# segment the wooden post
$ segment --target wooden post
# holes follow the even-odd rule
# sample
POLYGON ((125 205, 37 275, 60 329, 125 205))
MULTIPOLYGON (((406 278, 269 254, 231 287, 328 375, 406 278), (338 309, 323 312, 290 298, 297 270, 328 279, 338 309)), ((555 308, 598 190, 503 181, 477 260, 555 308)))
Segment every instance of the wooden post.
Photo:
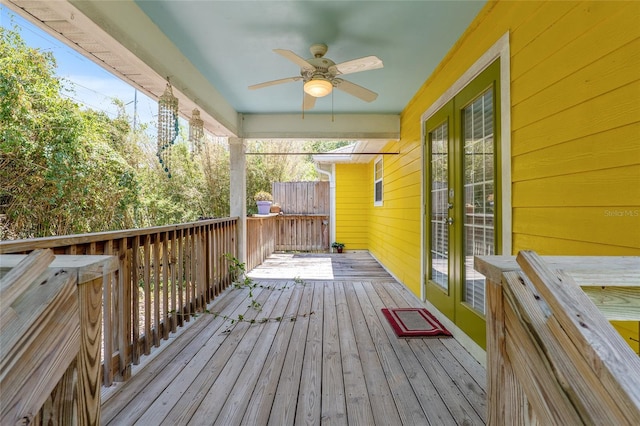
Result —
MULTIPOLYGON (((117 258, 110 256, 73 255, 69 256, 56 256, 50 266, 51 274, 45 286, 39 279, 31 289, 34 297, 25 295, 11 307, 23 315, 22 321, 11 322, 7 336, 13 335, 20 340, 13 343, 3 340, 9 353, 5 354, 5 345, 0 345, 3 351, 0 363, 7 363, 17 360, 13 353, 19 357, 17 375, 27 377, 28 381, 21 380, 27 393, 19 395, 17 386, 7 382, 12 376, 3 376, 3 388, 12 390, 21 403, 17 404, 7 403, 7 408, 20 406, 28 410, 17 417, 22 420, 29 412, 32 419, 38 408, 45 406, 38 419, 44 423, 63 424, 73 424, 75 419, 79 425, 97 425, 100 421, 101 363, 100 353, 102 338, 102 286, 103 276, 111 276, 118 267, 117 258), (32 321, 38 313, 48 311, 55 312, 55 320, 48 327, 46 321, 32 321), (48 292, 52 292, 57 288, 55 282, 61 280, 67 283, 68 292, 49 297, 48 292), (29 331, 20 329, 32 323, 46 327, 29 331), (29 342, 35 343, 38 350, 29 349, 29 342), (23 370, 28 365, 36 365, 32 371, 23 370), (43 395, 44 390, 51 395, 43 395), (77 378, 74 386, 74 373, 77 378), (62 328, 56 326, 64 323, 62 328)), ((26 256, 21 255, 3 255, 2 270, 18 265, 26 256)), ((0 419, 0 423, 6 424, 4 414, 0 419)), ((52 316, 48 314, 43 320, 52 316)))
POLYGON ((517 260, 511 256, 483 256, 475 258, 474 267, 487 278, 487 368, 488 424, 501 424, 640 424, 640 360, 606 321, 622 317, 640 321, 636 309, 640 304, 640 258, 622 257, 547 257, 543 260, 533 253, 521 252, 517 260), (625 296, 623 304, 620 298, 610 298, 612 294, 625 296))
POLYGON ((528 404, 526 397, 515 375, 512 365, 506 352, 505 319, 503 291, 501 282, 497 282, 487 279, 486 294, 488 311, 486 316, 487 326, 487 373, 488 423, 490 425, 514 425, 535 424, 534 420, 528 418, 527 408, 528 404))
MULTIPOLYGON (((90 281, 78 285, 79 314, 81 319, 80 326, 80 337, 81 341, 80 348, 77 358, 78 371, 77 388, 79 404, 78 425, 97 425, 100 421, 100 393, 101 389, 100 370, 100 358, 102 327, 102 278, 99 277, 90 281)), ((105 353, 105 365, 110 362, 111 354, 105 353)))

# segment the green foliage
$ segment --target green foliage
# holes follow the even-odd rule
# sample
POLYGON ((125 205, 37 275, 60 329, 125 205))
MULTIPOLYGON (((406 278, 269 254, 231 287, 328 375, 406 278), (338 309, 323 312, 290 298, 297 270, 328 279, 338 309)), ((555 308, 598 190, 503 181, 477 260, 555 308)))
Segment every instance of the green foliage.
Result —
POLYGON ((269 192, 265 191, 258 191, 254 196, 254 200, 257 201, 272 201, 273 199, 272 195, 269 192))
MULTIPOLYGON (((185 135, 186 126, 182 126, 171 156, 171 179, 167 177, 156 157, 156 142, 147 130, 153 125, 142 123, 132 129, 122 101, 115 100, 120 112, 114 119, 101 112, 83 108, 61 94, 67 83, 55 76, 56 63, 52 54, 28 47, 17 31, 0 27, 0 239, 27 238, 145 227, 192 221, 205 217, 228 217, 230 213, 229 203, 230 171, 229 150, 225 139, 208 138, 198 153, 191 153, 185 135)), ((286 155, 295 152, 305 153, 333 149, 348 143, 319 141, 306 143, 283 141, 252 141, 248 143, 248 152, 266 153, 281 152, 277 155, 248 155, 247 160, 247 209, 249 214, 257 213, 253 195, 261 191, 271 192, 272 182, 316 180, 317 176, 309 155, 286 155)))
MULTIPOLYGON (((261 311, 262 307, 254 296, 254 290, 257 288, 274 291, 276 290, 283 291, 289 288, 289 284, 283 287, 267 286, 259 284, 246 276, 246 270, 245 263, 240 262, 236 257, 229 253, 225 253, 224 256, 229 262, 228 270, 233 282, 234 289, 248 289, 248 294, 249 304, 247 307, 257 311, 261 311)), ((203 312, 222 318, 226 321, 230 321, 231 326, 241 322, 246 322, 252 324, 260 324, 270 322, 280 322, 284 320, 295 321, 300 317, 307 317, 315 313, 312 312, 285 317, 280 316, 276 317, 269 317, 257 319, 251 318, 246 318, 241 313, 236 317, 232 317, 216 312, 206 310, 203 312)), ((299 285, 304 286, 307 284, 297 276, 293 281, 293 285, 299 285)), ((224 331, 227 333, 231 331, 231 327, 224 331)))
POLYGON ((76 104, 60 95, 62 82, 54 76, 55 61, 50 54, 27 47, 16 32, 0 27, 0 198, 6 222, 0 232, 2 238, 31 237, 39 234, 54 235, 90 232, 98 228, 116 229, 125 226, 130 203, 136 196, 136 187, 131 178, 133 170, 114 149, 115 140, 121 140, 129 130, 127 121, 111 120, 104 114, 93 111, 81 111, 76 104))
POLYGON ((228 217, 230 214, 230 201, 229 197, 230 179, 230 163, 229 152, 226 141, 213 140, 209 143, 205 144, 199 158, 203 173, 204 179, 202 184, 203 198, 202 202, 208 209, 207 215, 213 217, 228 217))

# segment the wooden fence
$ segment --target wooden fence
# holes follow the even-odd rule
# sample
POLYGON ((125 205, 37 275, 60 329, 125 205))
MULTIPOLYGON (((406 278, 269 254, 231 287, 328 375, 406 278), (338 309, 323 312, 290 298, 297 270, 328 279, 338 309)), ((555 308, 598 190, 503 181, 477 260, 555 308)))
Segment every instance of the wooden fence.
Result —
POLYGON ((492 425, 531 424, 601 424, 640 425, 640 359, 607 320, 640 320, 640 258, 622 257, 549 257, 541 258, 532 252, 521 252, 516 259, 506 256, 475 257, 475 268, 487 277, 487 331, 488 423, 492 425))
POLYGON ((112 256, 56 256, 49 250, 37 250, 28 255, 3 255, 0 270, 0 296, 3 306, 0 316, 0 388, 3 392, 0 407, 0 424, 68 424, 97 425, 100 421, 100 376, 101 306, 103 277, 111 276, 117 268, 117 259, 112 256))
POLYGON ((314 181, 310 182, 276 182, 272 183, 272 189, 273 201, 279 204, 282 210, 285 214, 294 215, 317 214, 328 215, 330 211, 330 189, 328 181, 314 181))
POLYGON ((39 248, 51 248, 56 254, 87 255, 113 255, 119 260, 117 273, 104 276, 102 301, 104 315, 103 382, 107 387, 114 381, 126 380, 130 376, 131 365, 139 362, 141 355, 149 355, 152 346, 159 347, 162 341, 167 340, 170 332, 174 332, 207 304, 231 283, 228 267, 227 253, 237 257, 237 218, 224 218, 183 224, 140 229, 68 236, 0 242, 0 253, 26 253, 39 248))

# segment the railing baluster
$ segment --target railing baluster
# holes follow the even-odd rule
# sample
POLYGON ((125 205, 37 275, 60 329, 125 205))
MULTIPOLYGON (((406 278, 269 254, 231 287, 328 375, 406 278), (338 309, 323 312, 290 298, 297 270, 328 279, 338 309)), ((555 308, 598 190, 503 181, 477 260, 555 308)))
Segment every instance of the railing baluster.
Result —
POLYGON ((161 277, 160 254, 161 245, 160 238, 160 233, 154 234, 153 249, 153 268, 154 272, 153 285, 153 325, 152 329, 153 335, 153 344, 156 348, 160 346, 160 304, 161 300, 160 293, 160 288, 162 280, 161 277))
POLYGON ((184 317, 185 321, 190 321, 191 307, 192 299, 191 294, 191 242, 190 244, 192 230, 185 230, 184 241, 184 269, 185 291, 185 315, 184 317))
POLYGON ((131 307, 129 302, 131 297, 130 291, 131 275, 131 268, 130 253, 128 249, 128 238, 120 238, 118 246, 119 261, 118 282, 118 316, 118 331, 117 342, 119 355, 118 372, 118 379, 124 381, 128 379, 130 375, 130 369, 131 359, 129 344, 131 339, 130 335, 131 325, 131 307))
POLYGON ((140 250, 140 236, 136 235, 133 239, 132 243, 131 262, 131 270, 132 278, 129 284, 131 291, 132 298, 131 302, 132 318, 132 338, 131 342, 132 348, 132 362, 134 365, 138 365, 140 361, 140 340, 139 299, 140 266, 139 262, 140 250))
POLYGON ((169 338, 170 321, 169 307, 169 273, 170 275, 169 266, 169 246, 168 242, 169 238, 169 231, 163 233, 162 244, 162 270, 163 286, 162 290, 163 304, 162 316, 163 320, 162 330, 163 339, 166 340, 169 338))
POLYGON ((184 325, 185 303, 184 291, 185 283, 184 277, 185 272, 184 265, 184 231, 182 228, 177 235, 177 249, 178 261, 177 268, 178 304, 178 325, 182 327, 184 325))
MULTIPOLYGON (((113 382, 113 373, 111 368, 112 364, 113 350, 113 318, 112 314, 113 310, 112 305, 112 275, 111 274, 103 276, 103 307, 104 313, 103 317, 104 321, 103 332, 104 347, 103 351, 104 367, 103 365, 104 377, 104 382, 105 386, 110 386, 113 382)), ((112 240, 108 240, 104 246, 104 255, 112 255, 112 240)))
POLYGON ((180 287, 178 286, 177 279, 177 270, 176 266, 177 258, 177 229, 170 232, 171 238, 171 255, 170 259, 171 281, 171 331, 175 333, 177 329, 177 314, 178 310, 177 301, 177 293, 180 287))
POLYGON ((197 227, 198 232, 196 241, 197 253, 196 269, 197 297, 197 309, 200 310, 206 305, 205 301, 206 297, 206 275, 204 271, 206 270, 205 257, 206 250, 205 249, 205 226, 197 227))
POLYGON ((197 284, 196 263, 197 259, 196 250, 196 228, 192 228, 191 231, 189 244, 190 258, 190 278, 191 300, 191 309, 194 314, 197 309, 197 284))
POLYGON ((150 355, 151 343, 151 306, 150 302, 151 284, 151 247, 150 243, 151 237, 150 235, 145 235, 144 238, 143 260, 144 264, 144 288, 143 292, 144 298, 144 322, 145 320, 144 329, 144 349, 143 353, 146 355, 150 355))

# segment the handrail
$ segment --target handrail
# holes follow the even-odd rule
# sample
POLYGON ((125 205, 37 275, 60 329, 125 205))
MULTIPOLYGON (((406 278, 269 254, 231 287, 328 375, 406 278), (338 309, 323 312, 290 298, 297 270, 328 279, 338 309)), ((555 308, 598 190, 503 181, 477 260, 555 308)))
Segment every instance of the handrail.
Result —
POLYGON ((475 257, 475 268, 487 277, 487 363, 489 424, 640 424, 640 359, 613 328, 597 306, 605 307, 610 319, 620 316, 616 307, 621 301, 607 302, 613 298, 595 297, 597 287, 602 294, 625 294, 624 303, 631 307, 632 313, 623 314, 626 319, 640 320, 637 309, 640 298, 640 258, 620 257, 540 257, 532 252, 521 252, 516 259, 505 256, 475 257), (589 296, 584 289, 592 291, 589 296))
POLYGON ((112 255, 117 257, 119 265, 116 273, 103 277, 104 344, 103 382, 107 387, 114 381, 124 381, 131 375, 131 364, 139 364, 141 356, 150 354, 152 346, 157 347, 196 313, 201 310, 231 283, 226 253, 237 257, 237 218, 224 218, 148 228, 78 235, 0 242, 0 253, 24 253, 37 248, 51 248, 55 253, 78 255, 112 255))
POLYGON ((52 248, 56 254, 63 248, 71 249, 67 247, 86 245, 93 243, 99 243, 110 240, 112 241, 128 237, 132 237, 165 232, 185 230, 197 225, 216 223, 224 223, 230 221, 237 221, 238 217, 228 217, 230 218, 209 219, 200 221, 133 229, 108 231, 102 232, 60 236, 35 238, 16 240, 0 241, 0 254, 22 253, 26 253, 36 249, 45 248, 52 248))

